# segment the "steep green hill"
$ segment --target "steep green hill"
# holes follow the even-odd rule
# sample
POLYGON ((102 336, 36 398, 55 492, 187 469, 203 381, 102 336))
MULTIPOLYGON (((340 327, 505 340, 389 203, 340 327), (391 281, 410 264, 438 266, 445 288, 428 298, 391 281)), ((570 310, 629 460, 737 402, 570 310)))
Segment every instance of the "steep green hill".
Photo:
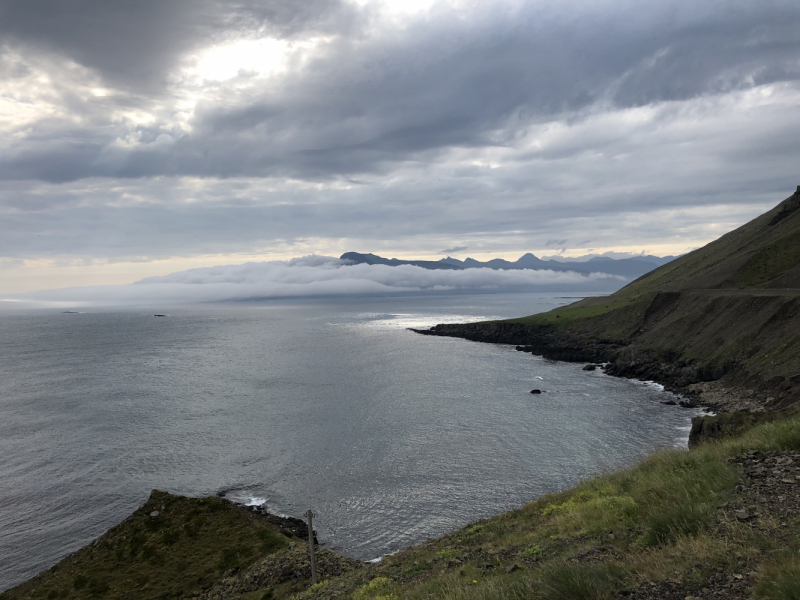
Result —
POLYGON ((682 389, 705 381, 719 380, 750 395, 767 408, 788 405, 800 397, 800 328, 800 185, 798 191, 770 211, 709 244, 656 269, 609 296, 591 298, 542 314, 501 322, 529 327, 530 336, 559 332, 569 346, 603 346, 596 359, 611 361, 611 373, 661 380, 682 389))
POLYGON ((749 290, 762 288, 771 289, 800 288, 800 206, 800 185, 797 191, 773 209, 701 248, 685 255, 643 276, 617 292, 613 297, 628 298, 659 291, 679 291, 709 289, 738 289, 749 290))

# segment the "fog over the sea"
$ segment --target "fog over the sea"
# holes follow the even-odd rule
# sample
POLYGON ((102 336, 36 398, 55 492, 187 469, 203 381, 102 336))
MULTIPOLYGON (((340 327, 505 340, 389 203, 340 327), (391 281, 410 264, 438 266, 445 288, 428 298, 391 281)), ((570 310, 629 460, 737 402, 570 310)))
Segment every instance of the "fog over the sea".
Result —
POLYGON ((411 265, 391 266, 362 264, 352 265, 333 257, 311 255, 284 261, 275 261, 194 269, 159 277, 151 277, 129 285, 76 287, 15 295, 0 295, 0 307, 12 308, 20 304, 44 307, 75 307, 121 305, 155 305, 294 297, 355 296, 407 293, 468 293, 538 291, 613 291, 628 281, 622 277, 601 273, 583 274, 545 270, 494 270, 487 268, 460 270, 431 270, 411 265))
POLYGON ((800 4, 795 0, 662 0, 655 2, 561 0, 397 0, 142 0, 132 3, 95 0, 6 0, 0 4, 0 293, 98 283, 125 283, 192 267, 355 251, 408 258, 437 258, 450 250, 460 258, 516 257, 523 253, 574 255, 610 252, 679 254, 698 247, 778 203, 800 183, 800 4))

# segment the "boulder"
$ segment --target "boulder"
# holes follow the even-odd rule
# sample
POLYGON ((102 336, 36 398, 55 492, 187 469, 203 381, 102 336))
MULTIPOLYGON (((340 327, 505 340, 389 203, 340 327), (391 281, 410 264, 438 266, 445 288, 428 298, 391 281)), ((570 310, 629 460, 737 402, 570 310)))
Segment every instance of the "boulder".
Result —
POLYGON ((582 370, 587 371, 593 371, 596 369, 596 365, 592 364, 586 364, 582 369, 582 370))
POLYGON ((707 441, 740 435, 757 424, 771 420, 772 415, 761 413, 752 413, 743 411, 728 413, 722 413, 712 416, 697 416, 692 418, 691 430, 689 436, 689 444, 690 448, 707 441))

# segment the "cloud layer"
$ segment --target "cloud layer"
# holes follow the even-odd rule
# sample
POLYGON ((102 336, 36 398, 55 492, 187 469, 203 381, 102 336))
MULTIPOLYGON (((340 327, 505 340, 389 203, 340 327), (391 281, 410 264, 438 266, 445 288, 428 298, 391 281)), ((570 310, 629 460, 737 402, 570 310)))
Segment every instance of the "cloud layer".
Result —
POLYGON ((382 265, 348 265, 335 258, 311 255, 291 260, 200 268, 142 280, 131 285, 86 287, 45 291, 0 299, 27 302, 44 305, 74 306, 128 304, 139 305, 182 304, 219 301, 295 297, 337 296, 409 293, 542 291, 570 290, 591 291, 609 291, 617 289, 626 282, 623 278, 599 273, 584 275, 571 272, 538 271, 530 270, 500 271, 488 269, 472 269, 460 271, 430 270, 408 265, 393 267, 382 265))
POLYGON ((559 249, 652 251, 652 245, 671 246, 661 254, 683 251, 707 241, 780 201, 795 188, 800 147, 792 124, 800 117, 800 5, 790 1, 670 0, 646 4, 622 0, 544 2, 451 0, 406 2, 323 0, 308 1, 147 0, 133 4, 90 1, 14 0, 0 4, 0 267, 15 261, 146 261, 247 252, 283 256, 312 251, 402 252, 420 257, 468 247, 471 253, 542 251, 555 239, 559 249))

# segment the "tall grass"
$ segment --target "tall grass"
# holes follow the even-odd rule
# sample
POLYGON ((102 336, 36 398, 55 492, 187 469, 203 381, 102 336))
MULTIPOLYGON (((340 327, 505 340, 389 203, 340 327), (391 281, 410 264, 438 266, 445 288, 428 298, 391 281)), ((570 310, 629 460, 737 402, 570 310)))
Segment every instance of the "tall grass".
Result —
MULTIPOLYGON (((461 600, 604 600, 614 597, 620 590, 634 588, 642 582, 676 579, 701 587, 718 568, 744 564, 749 551, 769 556, 770 540, 748 525, 725 519, 725 506, 737 498, 736 486, 742 477, 737 465, 727 460, 746 451, 800 450, 800 416, 761 424, 737 438, 708 443, 694 449, 661 451, 626 471, 587 480, 567 492, 547 496, 518 509, 478 523, 385 560, 379 567, 385 589, 349 588, 361 598, 393 598, 461 600), (503 561, 517 561, 524 569, 509 574, 502 569, 503 561), (487 556, 502 556, 491 570, 482 566, 487 556), (458 557, 473 557, 454 569, 449 562, 458 557), (425 570, 411 568, 415 565, 426 565, 425 570)), ((800 600, 800 560, 776 562, 759 576, 758 595, 773 600, 800 600)))

